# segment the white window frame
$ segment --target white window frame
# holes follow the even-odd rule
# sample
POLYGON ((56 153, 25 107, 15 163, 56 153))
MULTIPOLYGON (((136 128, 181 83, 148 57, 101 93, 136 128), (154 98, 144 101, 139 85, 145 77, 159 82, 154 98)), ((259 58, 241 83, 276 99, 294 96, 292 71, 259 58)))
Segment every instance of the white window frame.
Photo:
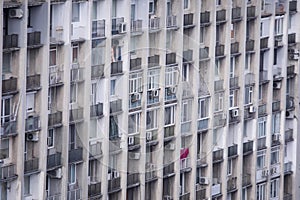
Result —
POLYGON ((246 56, 245 60, 246 58, 245 63, 245 70, 250 71, 251 67, 251 54, 246 54, 246 56))
POLYGON ((78 64, 79 60, 79 55, 80 51, 79 46, 78 44, 74 44, 73 46, 72 44, 72 64, 78 64), (76 55, 76 57, 74 57, 74 52, 76 51, 77 52, 76 55))
POLYGON ((262 100, 263 98, 263 85, 259 85, 259 93, 258 97, 259 95, 258 100, 262 100))
POLYGON ((266 117, 261 117, 259 118, 258 119, 258 128, 257 135, 258 133, 257 137, 260 138, 266 137, 266 133, 267 123, 266 117))
POLYGON ((149 0, 149 14, 154 14, 155 12, 155 4, 154 0, 149 0))
POLYGON ((188 63, 184 63, 182 66, 182 81, 185 82, 189 82, 189 74, 190 64, 188 63))
POLYGON ((209 98, 202 98, 198 100, 198 119, 207 119, 209 116, 209 98))
POLYGON ((140 131, 141 118, 141 114, 140 112, 138 113, 134 113, 129 115, 128 118, 128 134, 138 134, 140 131), (132 124, 132 130, 130 130, 130 127, 129 129, 131 122, 132 124))
POLYGON ((150 90, 155 90, 159 88, 159 83, 160 73, 160 69, 153 69, 148 71, 147 80, 148 84, 147 85, 147 89, 150 90))
POLYGON ((191 121, 192 107, 192 103, 189 99, 188 101, 184 101, 182 102, 181 115, 181 121, 182 123, 189 122, 191 121))
POLYGON ((177 85, 177 84, 178 68, 176 67, 167 67, 165 70, 165 86, 168 87, 172 87, 177 85))
POLYGON ((232 159, 228 159, 227 166, 227 176, 231 176, 232 175, 233 163, 232 164, 233 160, 232 159))
POLYGON ((98 101, 97 100, 97 91, 98 87, 96 86, 98 86, 97 82, 92 82, 91 85, 91 105, 96 105, 98 101))
POLYGON ((154 109, 152 110, 148 110, 146 116, 146 129, 149 130, 157 129, 158 127, 158 109, 154 109), (150 124, 149 122, 148 124, 148 120, 151 120, 150 124), (153 114, 150 114, 151 113, 153 114), (149 119, 150 118, 152 119, 149 119))
POLYGON ((190 7, 190 0, 184 0, 183 5, 184 10, 188 10, 190 7))
POLYGON ((12 96, 4 96, 6 97, 2 97, 2 101, 1 106, 2 106, 1 113, 1 121, 2 123, 10 121, 11 118, 13 113, 11 112, 13 112, 12 109, 12 96), (9 103, 9 113, 8 115, 4 114, 6 113, 5 107, 6 109, 6 102, 9 103))
POLYGON ((131 94, 138 93, 143 91, 142 89, 143 85, 142 78, 142 73, 133 73, 135 74, 130 74, 129 77, 129 94, 131 94))
POLYGON ((280 161, 280 147, 278 146, 274 147, 272 147, 271 150, 271 155, 270 157, 271 165, 275 165, 279 163, 280 161))
POLYGON ((77 103, 78 99, 78 84, 76 83, 72 83, 70 86, 70 104, 72 105, 77 103), (72 92, 76 93, 73 95, 72 92), (73 87, 75 88, 72 88, 73 87))
POLYGON ((274 34, 277 35, 282 35, 283 33, 283 16, 277 16, 275 17, 274 30, 274 34))
POLYGON ((52 47, 50 48, 49 57, 49 66, 56 66, 57 64, 57 47, 52 47), (51 63, 52 58, 51 54, 53 53, 55 58, 53 59, 55 59, 53 64, 51 64, 52 62, 51 63))
POLYGON ((280 179, 278 178, 276 179, 274 179, 270 181, 270 198, 278 198, 279 196, 280 189, 279 191, 280 179))
POLYGON ((266 190, 266 183, 261 183, 263 184, 258 184, 257 187, 257 195, 256 200, 266 200, 267 193, 266 190))
POLYGON ((68 176, 69 185, 73 185, 76 184, 76 177, 77 179, 76 174, 77 169, 76 168, 76 164, 69 164, 69 178, 68 176))
POLYGON ((230 109, 235 108, 238 106, 238 90, 230 90, 229 99, 229 107, 230 109))
POLYGON ((116 87, 117 79, 111 79, 110 82, 110 96, 115 96, 116 94, 116 87))
POLYGON ((50 129, 48 130, 47 141, 47 145, 48 149, 51 149, 55 147, 55 129, 50 129), (52 145, 48 145, 48 140, 51 139, 51 141, 52 145))
POLYGON ((256 168, 259 169, 264 169, 266 166, 266 151, 264 150, 260 151, 257 151, 257 163, 256 168), (258 161, 260 158, 262 162, 261 164, 263 165, 261 166, 257 165, 261 162, 259 162, 258 161))
POLYGON ((235 75, 235 69, 236 63, 236 59, 233 55, 230 59, 230 78, 233 78, 235 75))
POLYGON ((215 96, 215 112, 222 111, 224 106, 224 95, 221 91, 221 93, 216 93, 215 96))
POLYGON ((278 113, 273 113, 272 116, 272 134, 275 134, 280 132, 280 120, 281 122, 280 117, 281 117, 280 112, 276 112, 278 113))
POLYGON ((245 89, 245 105, 248 105, 253 103, 253 86, 246 86, 245 89))
POLYGON ((26 112, 29 113, 34 112, 35 110, 35 92, 29 92, 31 93, 26 93, 26 112))
POLYGON ((175 105, 171 106, 169 106, 165 107, 164 113, 165 111, 165 117, 164 115, 165 119, 164 122, 165 126, 170 126, 175 125, 175 105), (166 120, 167 114, 166 109, 170 109, 170 116, 168 116, 169 118, 170 123, 167 123, 166 120))
POLYGON ((72 16, 71 14, 72 18, 72 23, 76 22, 80 22, 81 8, 81 6, 79 2, 73 2, 72 5, 72 16), (75 16, 74 10, 75 12, 75 8, 77 13, 76 14, 78 14, 78 16, 75 16))

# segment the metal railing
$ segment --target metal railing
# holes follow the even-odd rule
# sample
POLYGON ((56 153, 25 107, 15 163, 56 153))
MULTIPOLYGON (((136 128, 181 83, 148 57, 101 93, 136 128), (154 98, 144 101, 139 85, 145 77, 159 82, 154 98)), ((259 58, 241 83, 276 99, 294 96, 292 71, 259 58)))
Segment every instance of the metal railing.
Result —
POLYGON ((74 68, 72 69, 71 70, 71 76, 70 78, 71 82, 75 82, 82 81, 84 80, 83 76, 84 78, 84 68, 74 68))
POLYGON ((289 1, 289 11, 293 13, 296 12, 297 12, 297 1, 295 0, 291 0, 293 1, 289 1))
POLYGON ((49 85, 52 86, 62 83, 63 83, 63 71, 61 70, 59 70, 58 66, 54 66, 56 67, 49 67, 49 85))
POLYGON ((216 151, 213 151, 213 162, 216 162, 224 160, 223 159, 223 149, 220 149, 216 151))
POLYGON ((105 20, 103 19, 101 20, 96 20, 92 21, 92 38, 106 37, 105 36, 105 20))
POLYGON ((103 116, 103 103, 98 103, 94 105, 91 105, 90 108, 90 117, 98 117, 103 116))
POLYGON ((247 186, 251 184, 251 174, 247 174, 243 176, 242 179, 242 185, 243 187, 247 186))
POLYGON ((200 48, 199 55, 200 53, 199 58, 201 60, 208 59, 209 57, 209 47, 203 47, 205 48, 200 48))
POLYGON ((226 10, 218 10, 216 14, 216 22, 219 23, 227 21, 226 20, 226 10))
POLYGON ((174 52, 170 53, 167 53, 166 56, 166 65, 175 64, 176 62, 176 53, 174 52))
POLYGON ((236 143, 235 145, 228 147, 228 157, 232 157, 238 155, 238 148, 237 150, 238 146, 236 143))
POLYGON ((17 90, 17 78, 12 77, 9 79, 2 80, 2 93, 7 93, 16 92, 17 90))
POLYGON ((295 44, 296 42, 296 33, 292 33, 288 34, 288 44, 295 44))
POLYGON ((249 39, 249 40, 246 41, 246 51, 250 52, 248 51, 254 51, 254 40, 249 39))
POLYGON ((133 185, 139 183, 139 173, 129 173, 127 176, 127 186, 133 185))
POLYGON ((293 129, 289 129, 285 131, 285 142, 289 142, 294 140, 293 135, 293 129))
POLYGON ((231 54, 238 54, 239 52, 239 42, 233 42, 235 43, 231 43, 231 54))
POLYGON ((83 120, 83 108, 75 108, 77 109, 73 109, 69 110, 69 120, 70 122, 74 122, 83 120))
POLYGON ((294 75, 295 73, 295 65, 291 65, 287 67, 287 75, 294 75))
POLYGON ((208 125, 209 119, 208 118, 206 119, 198 119, 197 125, 198 129, 197 127, 198 131, 204 130, 207 130, 208 129, 208 125))
POLYGON ((89 197, 96 196, 101 194, 101 182, 97 182, 99 183, 93 183, 89 185, 88 186, 88 195, 89 197))
POLYGON ((171 125, 171 126, 164 127, 164 138, 166 138, 174 136, 175 132, 175 125, 171 125))
POLYGON ((215 50, 215 55, 216 57, 220 57, 224 56, 224 45, 219 44, 221 45, 216 45, 215 50))
POLYGON ((30 173, 31 173, 35 172, 39 170, 39 158, 32 158, 34 159, 26 160, 24 162, 24 172, 25 174, 30 173))
POLYGON ((244 143, 243 144, 243 154, 247 154, 248 153, 253 152, 253 141, 249 141, 244 143))
POLYGON ((90 159, 92 157, 96 157, 102 155, 103 151, 102 153, 102 143, 98 142, 94 144, 90 144, 89 147, 89 155, 90 159))
POLYGON ((10 120, 12 121, 5 122, 1 124, 1 129, 0 136, 2 137, 6 137, 12 135, 16 135, 17 133, 17 121, 15 120, 10 120))
POLYGON ((9 180, 13 178, 17 177, 17 175, 15 169, 15 164, 8 164, 10 165, 2 166, 1 165, 0 174, 0 180, 3 181, 9 180))
POLYGON ((116 177, 118 178, 112 178, 112 179, 108 181, 108 191, 111 192, 115 190, 120 189, 120 177, 116 177))
POLYGON ((255 13, 256 7, 254 6, 250 6, 248 7, 247 8, 247 18, 248 20, 253 19, 257 16, 254 15, 256 15, 255 13))
POLYGON ((239 7, 234 7, 236 8, 232 8, 232 18, 233 22, 234 20, 238 20, 241 19, 241 8, 239 7))
POLYGON ((130 28, 132 29, 130 29, 132 33, 141 32, 142 32, 142 20, 138 19, 140 20, 132 20, 131 23, 131 27, 130 28))
POLYGON ((262 137, 262 138, 257 139, 257 150, 260 150, 266 148, 266 137, 262 137))
POLYGON ((149 56, 148 59, 148 66, 151 67, 159 66, 159 55, 152 55, 154 56, 149 56))
POLYGON ((183 62, 191 62, 193 59, 193 50, 189 49, 190 50, 183 51, 183 62))
POLYGON ((111 28, 112 35, 116 35, 121 33, 120 31, 122 23, 124 23, 124 17, 121 17, 117 18, 113 18, 112 21, 112 30, 111 28))
POLYGON ((261 38, 260 41, 260 49, 264 49, 268 48, 268 39, 270 38, 266 37, 265 38, 261 38))
POLYGON ((73 189, 68 191, 68 200, 79 200, 83 199, 81 197, 81 189, 79 188, 75 189, 73 189))
POLYGON ((62 153, 58 152, 54 154, 52 154, 47 156, 47 169, 49 169, 61 166, 61 154, 62 153))
POLYGON ((160 29, 160 18, 158 17, 154 17, 156 18, 150 18, 149 21, 149 30, 151 31, 160 29))
POLYGON ((130 69, 131 71, 141 69, 142 61, 143 60, 139 57, 140 58, 130 59, 130 69))
POLYGON ((48 126, 51 127, 62 124, 62 112, 60 111, 55 111, 57 112, 48 114, 48 126))
POLYGON ((104 77, 104 65, 95 65, 91 67, 91 79, 95 79, 104 77))
POLYGON ((284 163, 284 173, 287 173, 292 172, 292 161, 288 161, 290 162, 284 163))
POLYGON ((193 16, 194 18, 193 13, 188 13, 190 14, 184 14, 184 20, 183 18, 184 22, 184 26, 189 26, 193 25, 193 16))
POLYGON ((239 77, 234 77, 230 78, 230 82, 229 80, 230 84, 230 88, 232 89, 233 88, 237 88, 238 87, 239 77))
POLYGON ((18 34, 14 34, 10 35, 4 35, 3 38, 3 49, 18 48, 18 34))
POLYGON ((206 11, 201 13, 200 14, 200 25, 203 25, 211 23, 210 22, 210 12, 206 11))
POLYGON ((277 102, 273 102, 272 105, 272 112, 280 111, 280 101, 275 101, 277 102))
POLYGON ((168 15, 170 16, 167 16, 166 24, 167 28, 176 27, 177 27, 177 16, 173 15, 168 15))
POLYGON ((26 120, 25 127, 25 131, 28 132, 36 131, 40 129, 40 120, 39 116, 35 116, 37 117, 28 117, 26 120))
POLYGON ((27 45, 30 46, 41 45, 41 32, 37 31, 36 32, 28 33, 27 34, 27 45))
POLYGON ((258 107, 258 116, 262 116, 266 114, 267 110, 265 109, 267 109, 266 104, 264 104, 259 106, 258 107))
POLYGON ((69 150, 69 163, 72 163, 79 162, 83 161, 83 148, 79 147, 77 149, 73 149, 69 150))
POLYGON ((167 176, 174 173, 174 163, 170 163, 165 165, 164 164, 163 171, 163 176, 167 176))
POLYGON ((123 100, 120 99, 110 102, 110 113, 112 113, 121 112, 122 110, 122 101, 123 100))
POLYGON ((214 84, 214 90, 217 91, 222 91, 223 90, 224 80, 217 80, 219 81, 215 81, 214 84))
POLYGON ((117 62, 112 62, 111 65, 111 75, 115 75, 123 73, 123 68, 122 70, 123 66, 123 61, 115 61, 117 62))
POLYGON ((40 74, 34 74, 36 75, 31 75, 26 77, 26 88, 27 90, 31 90, 35 89, 40 88, 40 74))

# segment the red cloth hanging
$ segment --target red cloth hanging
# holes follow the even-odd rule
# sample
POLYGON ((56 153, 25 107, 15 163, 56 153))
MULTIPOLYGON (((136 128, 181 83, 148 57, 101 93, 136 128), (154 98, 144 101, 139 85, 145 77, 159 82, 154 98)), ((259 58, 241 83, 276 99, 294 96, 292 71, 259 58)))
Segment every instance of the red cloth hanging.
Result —
POLYGON ((183 148, 185 149, 181 149, 180 154, 180 159, 184 159, 187 158, 187 157, 189 153, 189 148, 183 148))

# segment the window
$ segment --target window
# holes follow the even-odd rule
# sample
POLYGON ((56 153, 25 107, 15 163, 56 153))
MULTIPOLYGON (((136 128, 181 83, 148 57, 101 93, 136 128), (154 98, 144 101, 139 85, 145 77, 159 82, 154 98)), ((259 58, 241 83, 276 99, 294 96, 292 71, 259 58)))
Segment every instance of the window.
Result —
POLYGON ((149 3, 149 14, 154 14, 155 13, 155 9, 154 0, 150 0, 149 3))
POLYGON ((77 95, 78 90, 78 86, 75 82, 75 84, 71 84, 70 87, 70 103, 72 104, 77 102, 77 97, 78 93, 77 95))
POLYGON ((275 27, 274 25, 275 30, 274 31, 275 35, 282 35, 283 33, 283 17, 281 16, 277 17, 275 19, 275 27))
POLYGON ((273 61, 273 65, 277 65, 278 59, 278 53, 277 49, 274 48, 274 53, 273 57, 274 55, 273 61))
POLYGON ((265 155, 266 151, 264 150, 262 151, 258 151, 257 154, 257 169, 263 169, 265 166, 265 155))
POLYGON ((11 66, 12 54, 10 53, 3 53, 3 60, 2 64, 3 62, 2 71, 4 73, 9 73, 11 70, 11 66))
POLYGON ((280 112, 276 113, 275 112, 272 116, 272 134, 279 133, 280 131, 280 112))
POLYGON ((235 24, 231 24, 231 40, 234 40, 236 36, 236 28, 235 24))
POLYGON ((135 74, 130 74, 129 79, 129 94, 137 93, 142 92, 142 86, 143 88, 142 81, 142 73, 133 73, 135 74))
POLYGON ((135 20, 136 9, 136 5, 135 4, 131 4, 131 19, 132 21, 135 20))
POLYGON ((286 85, 287 83, 286 90, 286 94, 289 95, 293 96, 294 92, 294 79, 293 78, 289 78, 288 77, 287 81, 286 85))
POLYGON ((98 13, 97 15, 98 11, 97 13, 98 9, 98 5, 97 7, 98 4, 97 1, 93 1, 92 10, 92 19, 95 20, 97 19, 98 13))
POLYGON ((176 85, 177 83, 177 67, 167 67, 165 71, 165 86, 167 87, 171 87, 176 85))
POLYGON ((140 127, 140 113, 137 113, 129 115, 128 120, 128 133, 130 134, 134 134, 139 133, 140 129, 139 131, 140 127))
POLYGON ((229 99, 229 107, 232 108, 237 107, 238 105, 238 90, 230 90, 229 99))
POLYGON ((246 54, 245 68, 245 70, 250 70, 251 68, 251 54, 246 54))
POLYGON ((112 79, 111 81, 110 88, 110 94, 111 96, 116 95, 116 90, 115 92, 116 84, 116 79, 112 79))
POLYGON ((257 185, 257 196, 256 200, 266 200, 267 193, 266 192, 266 184, 265 183, 257 185))
POLYGON ((251 86, 247 87, 245 89, 245 104, 247 105, 248 104, 252 104, 253 102, 253 87, 251 86))
POLYGON ((266 126, 267 120, 266 122, 266 117, 260 117, 262 118, 258 118, 258 138, 261 138, 266 136, 266 126))
POLYGON ((189 0, 184 0, 184 9, 189 9, 189 4, 190 4, 189 0))
POLYGON ((205 28, 204 27, 200 27, 200 43, 203 44, 205 40, 205 28))
POLYGON ((158 110, 156 109, 157 110, 153 110, 147 111, 146 120, 146 128, 147 130, 151 129, 155 129, 158 128, 157 122, 157 118, 158 110))
POLYGON ((182 81, 188 82, 189 80, 189 64, 185 63, 187 64, 183 64, 182 71, 182 81))
POLYGON ((230 78, 233 78, 235 75, 235 64, 236 60, 235 57, 231 57, 230 62, 230 78))
POLYGON ((215 77, 219 77, 220 73, 220 66, 221 62, 220 64, 221 61, 220 60, 216 60, 215 63, 215 77))
POLYGON ((223 109, 223 93, 216 93, 215 96, 215 109, 216 113, 218 111, 222 111, 223 109))
POLYGON ((90 181, 93 182, 99 181, 96 179, 98 179, 97 175, 98 167, 98 160, 91 160, 89 161, 88 176, 90 177, 90 181))
POLYGON ((1 152, 0 156, 0 159, 4 159, 9 157, 9 139, 1 139, 0 142, 0 154, 1 152))
POLYGON ((76 127, 73 123, 71 126, 70 124, 69 131, 69 149, 71 150, 76 148, 76 127))
POLYGON ((118 120, 117 116, 112 116, 110 117, 109 130, 109 136, 112 137, 118 137, 119 133, 118 128, 118 120))
POLYGON ((262 100, 263 94, 263 86, 261 85, 259 85, 259 100, 262 100))
POLYGON ((54 47, 50 48, 50 52, 49 55, 50 53, 49 58, 49 66, 53 66, 57 65, 57 51, 56 47, 54 48, 52 48, 54 47))
POLYGON ((270 19, 268 18, 262 18, 261 21, 260 32, 260 36, 263 37, 267 37, 269 36, 270 26, 270 19))
POLYGON ((167 16, 171 16, 172 14, 172 5, 170 0, 167 0, 167 16))
POLYGON ((54 136, 55 138, 55 129, 49 129, 48 132, 47 144, 48 148, 54 148, 55 140, 54 136))
POLYGON ((278 146, 279 147, 275 147, 271 148, 271 165, 279 163, 279 153, 280 147, 278 146))
POLYGON ((76 182, 76 164, 70 164, 69 167, 69 172, 68 170, 69 174, 68 173, 69 180, 69 184, 75 184, 76 182))
POLYGON ((147 89, 150 90, 154 90, 159 88, 159 73, 160 73, 159 69, 154 69, 156 70, 150 70, 148 71, 148 75, 147 80, 148 78, 148 84, 147 89))
POLYGON ((232 161, 233 163, 232 159, 229 159, 227 163, 227 176, 230 176, 232 173, 232 161))
POLYGON ((98 123, 97 119, 93 120, 90 120, 90 138, 97 138, 98 136, 98 123))
POLYGON ((181 122, 187 122, 191 120, 191 115, 192 111, 191 104, 193 102, 189 101, 185 101, 182 103, 181 114, 181 122))
POLYGON ((10 97, 3 97, 2 100, 1 118, 1 123, 8 122, 11 120, 12 110, 12 98, 10 97))
POLYGON ((220 41, 220 36, 221 30, 220 25, 216 25, 216 45, 219 45, 220 41))
POLYGON ((216 0, 216 5, 219 6, 221 5, 221 0, 216 0))
POLYGON ((79 22, 80 20, 80 3, 73 3, 72 6, 72 22, 79 22))
POLYGON ((272 181, 271 179, 270 186, 270 197, 273 198, 278 198, 279 196, 279 179, 273 179, 272 181))
POLYGON ((208 118, 206 117, 208 117, 209 109, 209 98, 202 98, 204 99, 199 99, 198 102, 198 119, 208 118))
POLYGON ((24 195, 30 195, 30 177, 32 176, 24 176, 24 195))
POLYGON ((175 123, 175 106, 168 106, 170 107, 165 107, 165 125, 174 125, 175 123))
POLYGON ((93 105, 97 104, 97 83, 95 82, 91 84, 91 105, 93 105))
POLYGON ((26 110, 28 114, 28 112, 32 112, 34 111, 35 99, 35 93, 27 93, 26 96, 26 110))
POLYGON ((72 61, 73 65, 74 63, 78 63, 79 57, 79 46, 77 45, 73 45, 72 48, 72 61))

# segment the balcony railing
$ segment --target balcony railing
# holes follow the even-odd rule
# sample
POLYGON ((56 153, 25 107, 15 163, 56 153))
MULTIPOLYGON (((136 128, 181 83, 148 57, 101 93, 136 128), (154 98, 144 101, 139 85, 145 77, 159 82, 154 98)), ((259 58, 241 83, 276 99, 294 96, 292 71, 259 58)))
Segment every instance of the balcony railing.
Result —
POLYGON ((62 85, 63 83, 63 71, 61 70, 56 66, 54 67, 49 67, 49 86, 51 86, 62 85))
POLYGON ((26 89, 29 90, 35 90, 40 88, 41 87, 40 84, 40 74, 35 74, 37 75, 33 75, 27 76, 26 81, 26 89))
POLYGON ((4 35, 3 38, 3 49, 8 49, 19 48, 18 45, 18 34, 14 34, 10 35, 4 35))
POLYGON ((138 58, 134 59, 130 59, 130 70, 132 71, 141 69, 142 61, 142 59, 141 58, 138 58))
POLYGON ((135 185, 139 183, 139 173, 129 173, 127 176, 127 187, 129 187, 135 185))
POLYGON ((206 189, 205 188, 203 189, 197 190, 196 193, 196 199, 206 199, 206 189))
POLYGON ((210 23, 210 12, 206 11, 204 13, 203 11, 200 15, 200 25, 203 26, 204 26, 210 23))
POLYGON ((215 56, 218 57, 223 57, 224 55, 224 45, 217 45, 215 48, 215 56))
POLYGON ((149 164, 146 168, 145 178, 146 182, 149 181, 153 180, 157 178, 156 169, 156 165, 151 163, 152 164, 149 164))
POLYGON ((83 149, 80 147, 76 148, 78 149, 73 149, 69 150, 69 163, 73 163, 82 162, 83 160, 83 149))
POLYGON ((224 113, 219 113, 215 115, 214 116, 214 121, 213 119, 214 125, 214 127, 220 127, 225 125, 226 123, 226 117, 224 117, 224 113))
POLYGON ((120 188, 120 182, 121 178, 119 177, 115 178, 112 178, 112 179, 108 181, 108 192, 112 192, 116 190, 119 190, 120 188))
POLYGON ((223 89, 224 81, 225 80, 217 80, 219 81, 215 81, 214 84, 214 90, 217 91, 221 91, 225 89, 223 89))
POLYGON ((152 67, 159 66, 159 55, 152 55, 154 56, 149 56, 148 59, 148 67, 152 67))
POLYGON ((257 141, 257 150, 265 149, 266 147, 266 137, 262 137, 264 138, 259 138, 257 141))
POLYGON ((232 8, 232 21, 236 21, 241 20, 241 8, 239 7, 234 7, 236 8, 232 8))
POLYGON ((292 33, 288 34, 288 44, 291 45, 296 43, 296 33, 292 33))
POLYGON ((246 74, 245 75, 245 85, 251 85, 255 83, 255 77, 253 73, 248 73, 246 74))
POLYGON ((280 101, 275 101, 277 102, 273 102, 272 105, 272 112, 275 112, 280 111, 280 101))
POLYGON ((71 74, 70 81, 73 82, 79 82, 84 80, 84 68, 76 67, 77 68, 72 68, 71 70, 71 74))
POLYGON ((154 17, 156 18, 150 18, 149 21, 149 30, 151 31, 155 31, 160 29, 160 18, 158 17, 154 17))
POLYGON ((18 177, 17 176, 15 169, 15 164, 8 164, 10 165, 1 166, 0 173, 0 182, 4 182, 9 181, 18 177))
POLYGON ((187 28, 194 25, 193 22, 193 17, 194 19, 193 13, 188 13, 190 14, 184 14, 184 18, 183 21, 184 19, 184 24, 183 24, 185 28, 187 28))
POLYGON ((114 113, 121 112, 122 110, 122 101, 123 100, 120 99, 110 102, 110 113, 114 113))
POLYGON ((242 179, 242 186, 245 187, 251 185, 251 174, 247 174, 243 176, 242 179))
POLYGON ((235 43, 231 43, 231 54, 235 55, 233 54, 239 54, 239 42, 233 42, 235 43))
POLYGON ((219 149, 221 150, 213 151, 213 163, 215 163, 223 161, 223 149, 219 149))
POLYGON ((197 127, 198 131, 208 130, 206 129, 208 129, 208 125, 209 119, 200 119, 199 121, 198 119, 197 125, 198 129, 197 127))
POLYGON ((137 33, 142 32, 142 20, 138 19, 140 20, 132 20, 131 23, 131 30, 130 28, 131 32, 132 33, 137 33))
POLYGON ((95 183, 88 185, 88 197, 93 197, 101 195, 101 182, 97 182, 99 183, 95 183))
POLYGON ((57 111, 54 113, 48 114, 48 126, 51 127, 60 126, 62 123, 62 113, 61 111, 57 111))
POLYGON ((1 129, 0 136, 2 137, 6 137, 10 136, 17 135, 17 122, 14 120, 6 122, 5 122, 1 124, 1 129))
POLYGON ((95 158, 99 157, 103 154, 102 149, 102 143, 98 142, 97 142, 93 144, 90 144, 89 147, 89 157, 91 158, 95 158))
POLYGON ((94 65, 96 66, 92 66, 91 69, 91 79, 96 79, 104 77, 104 65, 94 65))
POLYGON ((187 157, 180 160, 180 170, 185 170, 191 168, 191 158, 189 157, 187 157))
POLYGON ((91 105, 90 108, 90 117, 98 117, 103 116, 103 103, 98 103, 94 105, 91 105))
POLYGON ((117 62, 112 62, 111 65, 111 75, 115 75, 122 74, 123 72, 123 68, 122 70, 123 66, 123 61, 115 61, 117 62))
POLYGON ((284 172, 285 174, 293 172, 292 171, 292 161, 288 161, 290 162, 284 163, 284 172))
POLYGON ((235 145, 228 147, 228 157, 233 157, 238 155, 238 146, 236 143, 235 145))
POLYGON ((39 116, 35 116, 37 117, 28 117, 26 120, 25 127, 25 131, 27 132, 31 132, 40 130, 40 120, 39 116))
POLYGON ((266 37, 265 38, 261 38, 260 41, 260 48, 261 50, 269 48, 268 47, 268 39, 270 38, 266 37))
POLYGON ((26 160, 24 162, 24 173, 27 174, 37 172, 39 171, 39 158, 32 158, 34 159, 26 160))
POLYGON ((28 47, 39 46, 41 45, 41 32, 35 31, 37 32, 28 33, 27 36, 27 45, 28 47))
POLYGON ((82 199, 81 194, 81 189, 79 188, 75 189, 73 189, 68 191, 68 200, 78 200, 82 199))
POLYGON ((174 163, 169 163, 171 164, 166 164, 163 168, 163 175, 164 177, 167 176, 171 175, 175 173, 174 170, 174 163))
POLYGON ((289 12, 292 13, 296 13, 297 11, 297 1, 295 0, 291 0, 293 1, 289 1, 289 12))
POLYGON ((246 50, 247 52, 252 51, 254 51, 254 40, 250 40, 252 39, 246 41, 246 50))
POLYGON ((200 48, 199 55, 200 53, 199 58, 200 60, 204 60, 209 58, 209 47, 203 47, 205 48, 200 48))
POLYGON ((238 87, 239 77, 232 77, 234 78, 230 78, 230 89, 237 88, 238 87))
POLYGON ((92 21, 92 38, 98 38, 105 37, 105 21, 103 18, 102 20, 98 20, 92 21))
POLYGON ((121 143, 120 139, 116 139, 114 140, 110 140, 109 143, 109 148, 110 152, 116 152, 121 150, 121 145, 120 147, 121 143))
POLYGON ((69 112, 69 119, 70 123, 73 123, 78 121, 82 121, 83 119, 83 108, 78 108, 74 109, 71 109, 69 112))
POLYGON ((285 141, 286 143, 294 140, 293 135, 293 129, 289 129, 285 131, 285 141))
POLYGON ((164 138, 166 138, 173 137, 175 133, 174 134, 175 129, 175 125, 170 125, 172 126, 168 126, 164 128, 164 138))
POLYGON ((17 78, 15 78, 11 77, 10 79, 2 80, 2 92, 3 94, 8 93, 13 93, 17 92, 17 78))
POLYGON ((262 116, 266 114, 267 110, 266 111, 267 107, 266 109, 266 104, 265 104, 258 106, 258 116, 262 116))
POLYGON ((124 26, 125 22, 124 24, 124 17, 121 17, 117 18, 113 18, 112 21, 112 31, 111 29, 112 35, 114 35, 121 34, 126 32, 126 29, 123 29, 122 25, 123 26, 126 27, 126 25, 124 26))
POLYGON ((170 53, 167 53, 166 56, 166 65, 169 65, 177 63, 176 62, 176 53, 174 52, 170 53))
POLYGON ((211 190, 211 194, 212 196, 219 195, 221 192, 221 184, 219 183, 215 183, 217 184, 212 185, 211 190))
POLYGON ((193 61, 193 50, 189 50, 191 49, 184 51, 183 52, 183 62, 189 62, 193 61))
POLYGON ((255 14, 256 16, 255 12, 256 8, 255 6, 251 6, 247 7, 247 20, 255 19, 256 18, 255 14))
POLYGON ((253 152, 253 141, 250 141, 243 143, 243 154, 246 155, 253 152))
POLYGON ((292 76, 295 75, 295 65, 291 65, 287 67, 287 74, 288 76, 292 76))
POLYGON ((227 191, 229 192, 237 189, 237 177, 232 177, 228 179, 227 184, 227 191))
POLYGON ((226 22, 226 10, 218 10, 216 14, 216 21, 217 23, 221 23, 226 22))
POLYGON ((185 192, 182 194, 180 194, 179 200, 190 200, 190 193, 189 192, 185 192))
POLYGON ((58 152, 54 154, 52 154, 47 156, 47 167, 48 171, 50 169, 56 168, 61 166, 61 154, 62 153, 58 152))
POLYGON ((171 15, 169 16, 167 16, 167 22, 166 20, 167 25, 166 23, 167 28, 177 27, 177 16, 171 15))

